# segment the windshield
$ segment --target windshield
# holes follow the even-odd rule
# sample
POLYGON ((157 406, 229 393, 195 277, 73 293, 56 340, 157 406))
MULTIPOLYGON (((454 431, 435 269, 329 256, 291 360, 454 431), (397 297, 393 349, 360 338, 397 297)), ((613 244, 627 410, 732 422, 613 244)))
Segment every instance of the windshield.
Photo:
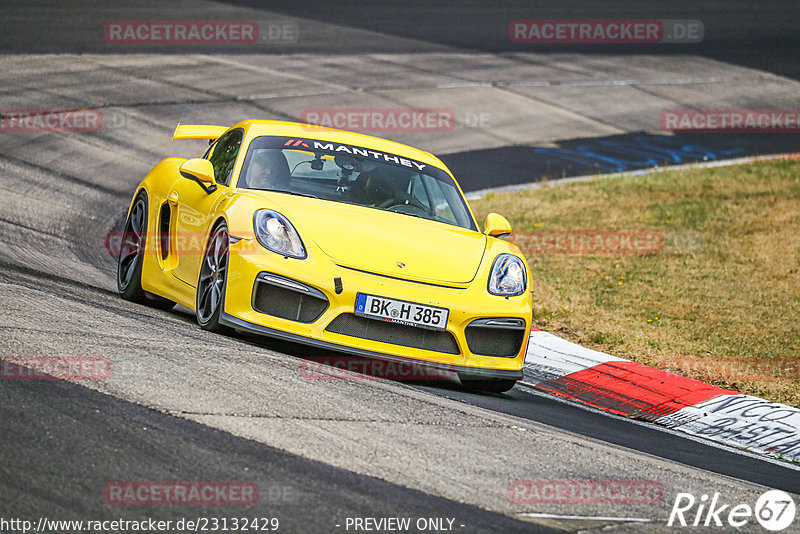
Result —
POLYGON ((443 170, 424 163, 380 151, 325 141, 262 136, 250 142, 237 186, 243 188, 284 192, 390 211, 476 230, 475 224, 461 195, 451 177, 443 170))

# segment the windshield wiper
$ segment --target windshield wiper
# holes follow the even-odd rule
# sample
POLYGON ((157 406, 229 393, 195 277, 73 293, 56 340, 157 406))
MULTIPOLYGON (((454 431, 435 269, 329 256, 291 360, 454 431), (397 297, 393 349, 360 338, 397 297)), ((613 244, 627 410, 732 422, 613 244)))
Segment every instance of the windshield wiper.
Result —
POLYGON ((274 192, 283 193, 292 195, 318 199, 319 197, 310 194, 302 193, 287 190, 283 190, 271 189, 267 191, 274 192))
POLYGON ((393 213, 397 213, 403 215, 410 216, 423 219, 424 220, 437 220, 430 217, 428 217, 421 215, 405 212, 385 209, 382 211, 387 211, 393 213))

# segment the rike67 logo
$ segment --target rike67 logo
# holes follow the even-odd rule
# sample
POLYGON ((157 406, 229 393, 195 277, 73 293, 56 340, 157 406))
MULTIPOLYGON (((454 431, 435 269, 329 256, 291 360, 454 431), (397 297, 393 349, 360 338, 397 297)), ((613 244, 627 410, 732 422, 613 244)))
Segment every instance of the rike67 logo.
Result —
POLYGON ((669 526, 684 527, 688 526, 721 527, 730 527, 739 528, 749 523, 754 518, 766 530, 775 532, 784 530, 792 525, 795 518, 796 510, 794 501, 790 495, 780 490, 769 490, 760 496, 752 507, 748 504, 735 504, 725 503, 720 500, 720 494, 715 492, 712 497, 704 493, 698 500, 692 493, 677 493, 667 524, 669 526))

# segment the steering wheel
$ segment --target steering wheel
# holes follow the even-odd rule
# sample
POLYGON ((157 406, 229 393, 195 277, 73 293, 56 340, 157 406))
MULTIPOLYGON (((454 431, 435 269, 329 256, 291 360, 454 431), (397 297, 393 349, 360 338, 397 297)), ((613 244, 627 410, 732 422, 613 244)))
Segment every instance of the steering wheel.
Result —
POLYGON ((423 204, 415 197, 406 193, 402 193, 399 198, 393 198, 381 203, 378 207, 394 211, 401 211, 394 208, 403 207, 411 207, 422 212, 427 215, 431 215, 431 209, 423 204))

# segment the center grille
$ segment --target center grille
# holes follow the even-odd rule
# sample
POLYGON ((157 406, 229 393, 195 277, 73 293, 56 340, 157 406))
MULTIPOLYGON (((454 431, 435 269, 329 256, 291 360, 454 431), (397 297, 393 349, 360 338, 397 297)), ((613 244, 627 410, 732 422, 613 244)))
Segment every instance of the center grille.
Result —
POLYGON ((326 328, 327 331, 344 335, 407 347, 449 354, 460 354, 459 348, 451 332, 426 329, 360 317, 350 313, 344 313, 335 318, 326 328))

